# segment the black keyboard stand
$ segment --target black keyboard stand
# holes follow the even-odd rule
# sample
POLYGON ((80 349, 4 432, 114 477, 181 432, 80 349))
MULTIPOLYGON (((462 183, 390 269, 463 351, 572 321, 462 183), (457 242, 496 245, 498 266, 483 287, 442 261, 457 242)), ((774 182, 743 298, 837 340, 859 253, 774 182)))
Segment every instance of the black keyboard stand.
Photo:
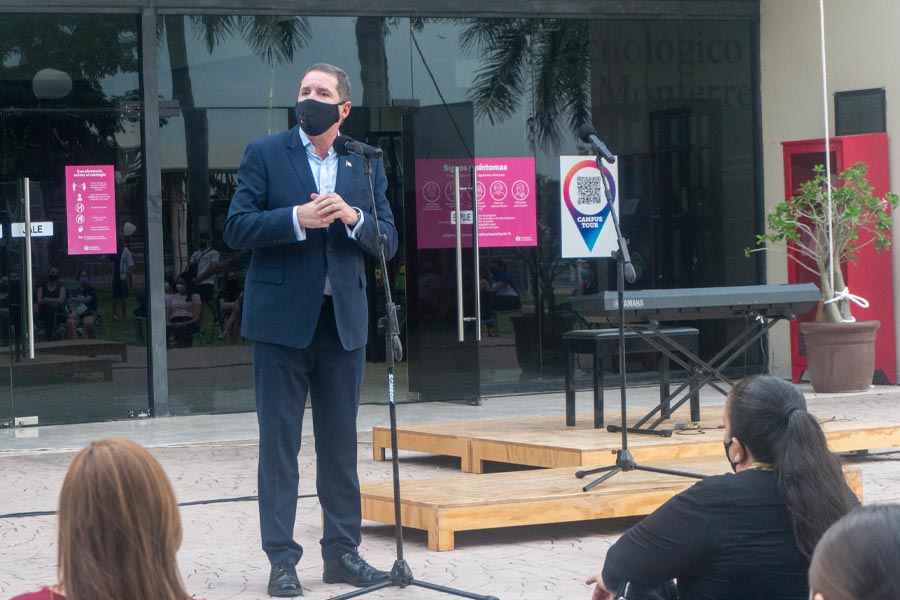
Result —
MULTIPOLYGON (((650 435, 666 435, 656 428, 668 418, 668 414, 659 415, 648 427, 642 427, 666 406, 681 395, 678 400, 671 404, 667 413, 673 413, 686 402, 691 399, 691 422, 700 421, 699 398, 699 390, 708 384, 726 396, 734 383, 724 375, 723 371, 762 337, 776 324, 782 320, 795 320, 793 314, 771 316, 755 313, 745 329, 709 361, 705 361, 664 334, 656 322, 644 323, 629 323, 625 326, 688 371, 691 376, 672 392, 668 398, 655 407, 628 430, 632 433, 650 435), (726 388, 721 387, 718 382, 724 384, 726 388)), ((620 430, 620 426, 608 425, 607 430, 614 433, 620 430)))

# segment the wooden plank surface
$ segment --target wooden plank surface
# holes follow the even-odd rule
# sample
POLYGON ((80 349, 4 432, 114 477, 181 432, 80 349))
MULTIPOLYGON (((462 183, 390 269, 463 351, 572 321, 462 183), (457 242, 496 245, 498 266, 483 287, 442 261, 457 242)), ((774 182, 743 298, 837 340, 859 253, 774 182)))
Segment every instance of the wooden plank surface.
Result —
POLYGON ((123 342, 111 340, 84 338, 79 339, 38 342, 34 344, 36 353, 69 355, 78 356, 117 355, 121 357, 122 362, 127 362, 127 345, 123 342))
MULTIPOLYGON (((112 363, 111 359, 55 354, 36 354, 34 359, 23 359, 19 361, 12 361, 11 366, 12 375, 16 378, 17 383, 21 382, 30 385, 40 382, 74 379, 84 374, 99 373, 108 381, 112 381, 112 363)), ((0 354, 0 369, 10 370, 10 356, 6 354, 0 354)))
MULTIPOLYGON (((639 471, 620 473, 588 492, 580 488, 592 478, 576 479, 576 468, 559 468, 480 475, 460 475, 446 478, 401 482, 401 517, 403 525, 428 531, 429 548, 436 551, 453 550, 454 534, 458 531, 647 515, 670 498, 694 484, 696 479, 639 471)), ((363 484, 361 494, 364 519, 393 524, 394 518, 391 482, 363 484)), ((647 465, 711 475, 729 472, 729 465, 721 456, 652 462, 647 465)), ((858 468, 846 471, 849 486, 862 498, 862 478, 858 468)))
MULTIPOLYGON (((460 457, 462 471, 482 473, 485 460, 547 468, 613 464, 615 457, 611 452, 621 447, 621 434, 593 428, 590 414, 579 415, 576 427, 565 427, 565 415, 524 418, 411 425, 398 427, 398 449, 460 457)), ((722 451, 722 407, 704 408, 700 431, 677 432, 669 438, 630 434, 628 441, 630 450, 638 462, 719 455, 722 451)), ((838 452, 880 448, 900 447, 900 424, 849 420, 833 420, 827 417, 820 419, 832 450, 838 452)), ((373 431, 373 452, 375 460, 383 460, 390 445, 390 430, 384 427, 375 427, 373 431)), ((660 427, 669 428, 689 421, 689 410, 685 405, 660 427)), ((607 423, 617 423, 620 418, 618 413, 608 413, 607 423)), ((628 420, 632 425, 642 416, 638 414, 628 420)))

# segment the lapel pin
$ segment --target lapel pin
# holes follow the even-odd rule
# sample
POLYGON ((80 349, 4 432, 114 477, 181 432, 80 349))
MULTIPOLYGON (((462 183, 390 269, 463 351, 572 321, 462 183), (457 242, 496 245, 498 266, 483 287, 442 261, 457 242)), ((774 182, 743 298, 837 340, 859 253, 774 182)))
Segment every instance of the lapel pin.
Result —
POLYGON ((352 163, 348 160, 346 161, 345 162, 345 166, 348 167, 352 167, 352 163))

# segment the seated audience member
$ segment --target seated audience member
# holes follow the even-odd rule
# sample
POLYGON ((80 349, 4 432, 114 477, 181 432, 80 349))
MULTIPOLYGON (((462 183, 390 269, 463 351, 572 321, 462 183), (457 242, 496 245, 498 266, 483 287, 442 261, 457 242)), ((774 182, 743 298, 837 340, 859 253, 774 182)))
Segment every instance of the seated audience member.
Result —
POLYGON ((182 530, 177 502, 171 485, 163 469, 146 449, 128 439, 110 439, 95 442, 77 454, 68 471, 60 494, 58 546, 58 584, 35 592, 18 596, 12 600, 96 600, 101 599, 156 600, 189 600, 175 558, 182 539, 182 530))
POLYGON ((75 339, 77 335, 77 328, 82 327, 84 335, 89 338, 95 338, 95 327, 98 303, 96 289, 91 285, 87 272, 83 269, 79 274, 79 288, 73 292, 70 301, 71 308, 67 323, 67 333, 69 339, 75 339))
POLYGON ((828 529, 816 547, 809 572, 811 594, 814 600, 897 600, 900 596, 900 504, 865 506, 852 511, 828 529))
POLYGON ((166 298, 166 319, 167 337, 172 337, 178 346, 191 346, 194 336, 200 333, 201 301, 199 294, 193 292, 190 276, 184 273, 175 278, 175 293, 166 298))
POLYGON ((10 308, 10 304, 9 283, 7 277, 2 277, 0 280, 0 346, 8 346, 11 338, 10 329, 11 329, 10 308))
POLYGON ((67 289, 60 281, 60 272, 58 267, 54 266, 48 270, 46 281, 37 289, 37 316, 43 328, 45 340, 52 340, 56 332, 56 327, 66 322, 67 316, 67 289))
POLYGON ((488 268, 488 277, 480 282, 481 291, 487 293, 490 300, 491 308, 495 310, 518 310, 521 306, 521 299, 502 259, 496 258, 490 261, 488 268))
POLYGON ((113 260, 112 291, 112 321, 118 320, 117 310, 121 306, 122 320, 127 318, 126 308, 132 272, 135 266, 134 259, 129 247, 130 235, 137 229, 132 223, 124 223, 122 234, 118 236, 117 241, 118 252, 113 260))
POLYGON ((757 599, 808 600, 807 572, 814 547, 826 529, 847 513, 857 502, 846 484, 839 460, 828 450, 824 433, 814 416, 807 411, 805 398, 798 388, 785 381, 769 376, 754 376, 741 380, 727 397, 723 419, 726 457, 735 473, 709 477, 677 495, 624 534, 608 551, 601 575, 592 576, 586 583, 596 583, 593 600, 620 598, 626 585, 631 588, 625 598, 671 598, 664 590, 676 578, 678 600, 714 599, 718 600, 757 599))
POLYGON ((218 298, 220 313, 225 320, 221 332, 217 338, 224 339, 227 335, 231 344, 237 343, 238 326, 239 322, 240 299, 243 293, 236 272, 230 270, 226 275, 223 288, 218 298))
POLYGON ((500 335, 496 311, 513 311, 521 308, 521 299, 502 259, 493 258, 488 265, 488 277, 480 280, 480 292, 482 304, 482 318, 488 322, 488 336, 500 335))
POLYGON ((209 233, 202 231, 199 235, 199 249, 192 254, 189 260, 189 272, 195 292, 201 297, 201 324, 203 320, 202 315, 208 305, 214 318, 221 328, 225 325, 218 307, 216 296, 216 281, 220 266, 219 262, 220 256, 219 252, 212 248, 209 233))
POLYGON ((164 301, 167 306, 171 298, 175 293, 175 286, 174 279, 170 276, 166 276, 164 280, 164 301))

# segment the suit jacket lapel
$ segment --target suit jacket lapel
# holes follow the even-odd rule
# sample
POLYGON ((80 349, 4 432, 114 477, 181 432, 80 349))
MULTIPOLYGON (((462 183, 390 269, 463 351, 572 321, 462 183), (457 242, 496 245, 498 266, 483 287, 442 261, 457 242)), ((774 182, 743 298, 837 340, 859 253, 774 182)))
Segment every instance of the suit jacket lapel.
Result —
POLYGON ((305 149, 301 143, 297 125, 295 127, 288 131, 287 149, 289 159, 305 193, 303 198, 299 199, 302 203, 310 201, 310 193, 318 193, 305 149))
MULTIPOLYGON (((347 197, 347 193, 354 163, 357 158, 350 156, 338 156, 338 163, 335 182, 335 193, 340 195, 349 205, 350 201, 347 197)), ((339 220, 332 223, 325 231, 329 234, 344 230, 343 223, 339 220)))
POLYGON ((349 188, 349 184, 353 168, 355 162, 362 159, 347 155, 343 156, 338 156, 338 165, 335 184, 335 192, 347 201, 346 194, 349 188))

